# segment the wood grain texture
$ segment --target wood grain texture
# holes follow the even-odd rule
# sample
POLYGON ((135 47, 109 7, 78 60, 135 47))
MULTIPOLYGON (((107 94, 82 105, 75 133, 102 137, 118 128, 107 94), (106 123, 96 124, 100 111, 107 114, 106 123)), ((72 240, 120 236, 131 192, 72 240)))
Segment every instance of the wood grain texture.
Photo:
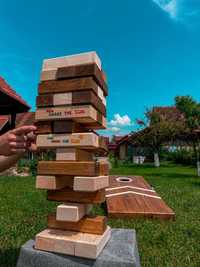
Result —
POLYGON ((105 83, 103 74, 96 64, 86 64, 84 65, 64 67, 58 68, 56 75, 56 79, 66 79, 70 78, 87 77, 93 77, 94 79, 97 83, 102 89, 103 90, 105 95, 107 96, 108 94, 108 89, 106 83, 105 83))
POLYGON ((101 61, 99 57, 95 51, 91 51, 93 52, 88 52, 79 54, 71 55, 60 57, 52 58, 48 59, 44 59, 42 67, 42 70, 56 69, 60 67, 74 66, 78 65, 95 63, 99 68, 100 70, 101 68, 101 61))
POLYGON ((175 214, 158 195, 144 179, 143 177, 139 176, 129 176, 127 177, 122 175, 123 179, 129 178, 133 180, 128 182, 124 181, 120 182, 116 180, 120 176, 109 176, 109 188, 106 189, 106 200, 108 212, 109 217, 118 218, 130 218, 134 217, 155 218, 166 220, 175 218, 175 214))
POLYGON ((99 97, 94 94, 91 90, 87 90, 83 91, 80 91, 67 93, 51 94, 46 94, 37 96, 37 107, 49 107, 67 105, 79 105, 90 104, 95 107, 98 111, 104 115, 106 115, 106 110, 105 106, 99 97))
POLYGON ((86 233, 97 234, 101 235, 105 232, 107 225, 107 218, 104 216, 96 216, 90 217, 92 216, 86 216, 84 217, 79 221, 75 223, 69 222, 64 222, 56 220, 56 214, 54 213, 48 215, 48 227, 54 229, 66 230, 79 232, 86 233))
POLYGON ((55 190, 64 189, 62 188, 68 187, 73 188, 74 178, 73 176, 52 176, 48 175, 50 176, 37 176, 36 179, 36 188, 38 189, 55 190))
POLYGON ((60 148, 69 147, 76 148, 74 147, 81 148, 90 149, 94 149, 99 147, 99 136, 94 133, 74 133, 70 134, 49 134, 37 135, 36 144, 38 149, 43 148, 60 148))
POLYGON ((70 119, 74 121, 87 124, 88 123, 95 123, 98 121, 97 112, 91 105, 83 105, 79 106, 72 106, 60 107, 44 108, 40 108, 36 110, 36 115, 35 113, 36 121, 46 121, 50 120, 52 121, 59 120, 70 119))
POLYGON ((102 91, 92 77, 88 77, 84 78, 78 78, 63 80, 56 80, 44 81, 39 84, 38 89, 38 94, 40 95, 44 94, 59 93, 63 93, 76 91, 80 91, 91 90, 97 95, 100 97, 101 96, 102 96, 101 90, 102 91))
POLYGON ((93 192, 97 191, 101 189, 107 188, 109 185, 109 177, 107 176, 88 177, 79 177, 75 176, 74 178, 74 182, 73 189, 75 191, 89 192, 93 192))
POLYGON ((72 191, 74 190, 69 188, 65 188, 58 191, 48 191, 47 194, 47 199, 51 201, 66 202, 84 203, 87 204, 99 204, 104 202, 105 200, 105 190, 103 189, 96 192, 80 192, 72 191))
POLYGON ((87 205, 86 204, 76 203, 66 203, 64 204, 58 205, 56 211, 56 220, 60 221, 64 221, 77 222, 81 219, 86 215, 87 207, 87 205))
POLYGON ((94 159, 94 153, 92 151, 88 151, 80 149, 72 148, 59 148, 57 149, 56 150, 56 160, 61 161, 65 160, 70 161, 93 161, 94 159))
POLYGON ((70 162, 64 161, 40 161, 38 164, 38 175, 61 175, 88 176, 104 176, 108 175, 109 169, 108 164, 103 162, 99 162, 85 161, 80 161, 74 162, 68 161, 70 162))
POLYGON ((59 230, 55 229, 47 229, 36 235, 35 245, 35 249, 64 254, 92 259, 96 259, 103 249, 109 240, 111 236, 111 230, 108 226, 106 230, 102 235, 97 235, 85 233, 80 233, 76 232, 59 230))

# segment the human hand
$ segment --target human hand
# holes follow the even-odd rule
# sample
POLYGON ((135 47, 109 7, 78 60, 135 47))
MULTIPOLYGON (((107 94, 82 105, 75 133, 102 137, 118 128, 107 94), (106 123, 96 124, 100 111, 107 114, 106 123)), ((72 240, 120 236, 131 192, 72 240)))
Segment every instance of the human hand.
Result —
POLYGON ((0 137, 0 155, 8 156, 16 154, 20 154, 26 152, 27 149, 29 149, 31 143, 30 139, 31 138, 27 135, 36 130, 36 127, 34 126, 24 126, 8 131, 8 132, 1 136, 0 137))

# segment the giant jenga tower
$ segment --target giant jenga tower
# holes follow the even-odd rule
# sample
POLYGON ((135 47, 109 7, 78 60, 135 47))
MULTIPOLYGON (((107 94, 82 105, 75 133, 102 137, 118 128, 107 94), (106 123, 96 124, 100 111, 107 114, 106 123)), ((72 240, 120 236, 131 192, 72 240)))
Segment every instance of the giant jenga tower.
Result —
POLYGON ((103 138, 93 131, 106 128, 106 104, 107 88, 105 75, 102 69, 100 60, 98 55, 94 52, 44 60, 41 75, 41 80, 38 89, 36 119, 37 129, 37 146, 39 150, 55 151, 55 159, 50 161, 39 161, 36 184, 37 189, 47 189, 47 200, 59 202, 55 213, 48 216, 48 228, 40 233, 36 235, 35 248, 41 250, 88 258, 94 259, 97 258, 109 239, 111 230, 107 225, 105 216, 90 216, 89 214, 92 204, 99 204, 105 201, 105 189, 108 185, 108 163, 104 160, 98 159, 97 155, 105 155, 106 151, 106 146, 103 138))

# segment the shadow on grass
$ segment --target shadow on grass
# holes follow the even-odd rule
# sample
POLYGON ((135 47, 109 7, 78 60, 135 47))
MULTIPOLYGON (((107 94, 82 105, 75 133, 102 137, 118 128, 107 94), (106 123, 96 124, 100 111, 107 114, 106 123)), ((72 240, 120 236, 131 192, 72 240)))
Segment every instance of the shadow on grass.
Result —
POLYGON ((18 257, 20 252, 20 248, 10 248, 8 249, 1 249, 0 252, 0 267, 15 267, 17 263, 18 257))

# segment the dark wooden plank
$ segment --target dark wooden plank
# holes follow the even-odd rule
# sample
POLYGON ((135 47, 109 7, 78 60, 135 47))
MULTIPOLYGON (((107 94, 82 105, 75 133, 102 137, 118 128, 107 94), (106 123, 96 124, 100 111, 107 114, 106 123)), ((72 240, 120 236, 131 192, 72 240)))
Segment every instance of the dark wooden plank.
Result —
POLYGON ((66 188, 59 190, 48 190, 47 193, 47 199, 51 201, 68 202, 82 203, 93 204, 99 204, 105 202, 105 189, 100 190, 95 192, 82 192, 72 191, 74 190, 67 187, 66 188))
POLYGON ((108 89, 106 84, 104 80, 104 76, 102 72, 98 67, 96 64, 84 64, 86 65, 81 65, 73 66, 58 68, 57 72, 56 77, 58 80, 61 79, 73 78, 82 77, 93 77, 95 80, 103 90, 106 96, 108 95, 108 89))
POLYGON ((85 176, 101 176, 108 175, 109 169, 109 167, 107 163, 101 162, 83 161, 85 162, 79 161, 80 162, 62 161, 40 161, 38 164, 38 175, 64 175, 85 176))
POLYGON ((60 221, 56 220, 56 214, 54 213, 48 215, 48 227, 54 229, 68 230, 73 231, 87 233, 95 234, 99 234, 100 235, 104 233, 107 227, 107 218, 104 216, 86 216, 79 221, 77 222, 60 221))
POLYGON ((98 86, 97 84, 92 77, 88 77, 84 78, 78 78, 63 80, 56 80, 44 81, 39 84, 38 90, 38 94, 57 93, 61 93, 77 91, 91 90, 94 91, 95 94, 98 95, 98 86))
POLYGON ((110 176, 109 179, 110 183, 109 188, 106 189, 106 200, 108 212, 108 216, 115 218, 138 217, 153 218, 157 218, 165 220, 175 218, 175 214, 158 195, 144 179, 143 177, 136 176, 132 176, 124 177, 122 174, 123 181, 115 180, 120 178, 120 176, 110 176), (133 179, 129 181, 125 181, 127 178, 133 179))

